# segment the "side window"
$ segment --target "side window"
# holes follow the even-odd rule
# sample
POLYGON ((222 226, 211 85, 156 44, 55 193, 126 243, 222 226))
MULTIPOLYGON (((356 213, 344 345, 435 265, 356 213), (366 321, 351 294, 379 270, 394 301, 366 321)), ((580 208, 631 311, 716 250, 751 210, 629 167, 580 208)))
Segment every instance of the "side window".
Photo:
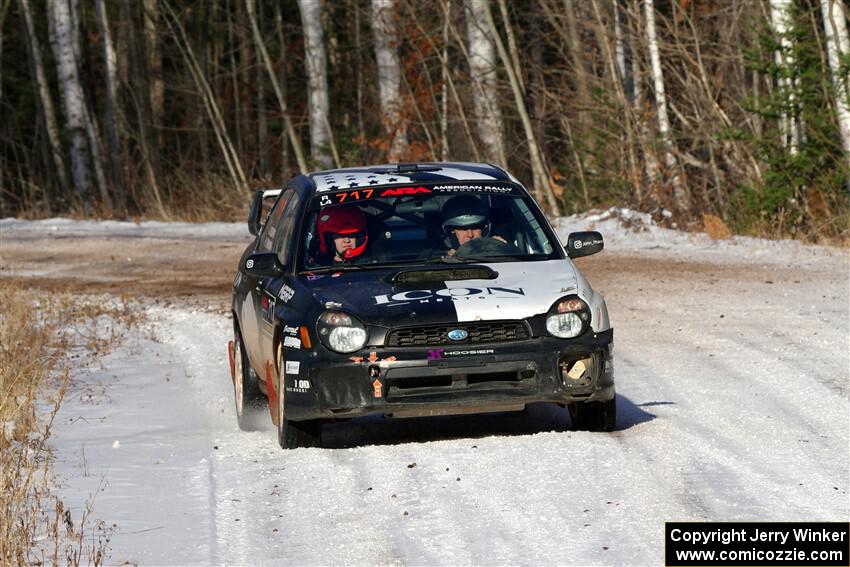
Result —
POLYGON ((277 239, 277 235, 288 204, 295 192, 290 190, 282 193, 269 215, 263 228, 262 234, 260 239, 259 250, 265 252, 275 251, 274 245, 277 239))
POLYGON ((537 254, 552 254, 553 248, 541 226, 528 206, 523 199, 511 199, 516 211, 515 216, 519 221, 524 233, 524 238, 527 243, 527 252, 537 254))
POLYGON ((290 191, 291 196, 286 204, 278 223, 273 245, 273 249, 278 255, 279 260, 282 264, 286 264, 287 259, 294 234, 295 227, 297 223, 297 211, 300 200, 299 196, 293 191, 290 191))

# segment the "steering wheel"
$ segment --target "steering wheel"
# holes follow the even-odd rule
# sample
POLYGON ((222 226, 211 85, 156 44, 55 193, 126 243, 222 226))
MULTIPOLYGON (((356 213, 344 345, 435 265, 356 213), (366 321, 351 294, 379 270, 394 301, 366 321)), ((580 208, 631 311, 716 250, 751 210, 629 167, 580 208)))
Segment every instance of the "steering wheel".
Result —
POLYGON ((454 256, 460 259, 467 257, 492 256, 504 256, 517 255, 522 253, 519 248, 512 244, 504 241, 498 238, 488 237, 480 237, 471 240, 458 248, 454 256))

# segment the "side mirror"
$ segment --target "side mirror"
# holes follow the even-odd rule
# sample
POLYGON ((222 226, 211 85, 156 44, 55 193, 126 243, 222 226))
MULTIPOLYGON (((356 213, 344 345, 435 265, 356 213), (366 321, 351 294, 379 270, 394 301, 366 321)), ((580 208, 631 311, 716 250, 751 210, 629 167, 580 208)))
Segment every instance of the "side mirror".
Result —
POLYGON ((247 258, 244 268, 246 273, 251 276, 259 278, 272 277, 277 277, 283 274, 284 268, 280 262, 276 253, 270 252, 261 252, 252 254, 247 258))
POLYGON ((574 258, 588 256, 602 251, 604 247, 604 243, 602 235, 598 232, 594 231, 570 232, 568 239, 568 244, 565 248, 569 257, 574 258))
POLYGON ((263 203, 263 190, 257 190, 256 192, 249 210, 248 219, 248 228, 251 235, 256 236, 258 235, 261 228, 263 203))

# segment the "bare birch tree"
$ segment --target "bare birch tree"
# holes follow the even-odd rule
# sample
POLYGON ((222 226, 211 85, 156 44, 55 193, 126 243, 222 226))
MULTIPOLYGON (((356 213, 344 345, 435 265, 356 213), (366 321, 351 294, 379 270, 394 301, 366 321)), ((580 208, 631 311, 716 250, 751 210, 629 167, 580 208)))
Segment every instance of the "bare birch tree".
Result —
POLYGON ((780 46, 775 53, 776 66, 780 69, 779 86, 780 92, 783 98, 782 111, 779 122, 782 139, 782 144, 792 155, 797 154, 800 141, 800 135, 795 114, 796 98, 796 83, 791 77, 794 66, 793 44, 791 40, 791 34, 793 26, 793 0, 770 0, 770 14, 771 24, 780 46))
MULTIPOLYGON (((835 105, 842 145, 847 161, 850 166, 850 100, 848 100, 848 80, 846 67, 842 68, 842 60, 846 62, 850 51, 850 43, 844 14, 840 2, 835 0, 820 0, 826 39, 828 59, 831 71, 835 94, 835 105)), ((847 187, 850 189, 850 179, 847 187)))
POLYGON ((391 140, 387 158, 391 162, 399 161, 406 152, 408 143, 406 119, 402 113, 403 105, 400 89, 402 73, 398 50, 399 39, 393 17, 396 6, 396 0, 371 0, 373 27, 373 35, 377 65, 379 93, 381 108, 381 121, 385 133, 391 140))
POLYGON ((19 4, 27 32, 28 48, 32 64, 37 95, 40 109, 42 113, 52 160, 59 186, 63 193, 68 193, 71 188, 66 170, 58 124, 44 68, 39 39, 34 25, 29 3, 29 0, 19 0, 19 4))
POLYGON ((681 211, 687 211, 690 207, 690 196, 680 178, 679 167, 676 157, 676 149, 671 137, 669 120, 667 112, 667 103, 655 23, 654 0, 644 0, 645 24, 650 58, 653 83, 653 90, 656 103, 656 112, 660 135, 665 151, 665 165, 669 173, 673 191, 673 199, 676 207, 681 211))
POLYGON ((331 142, 331 135, 329 120, 329 102, 326 65, 326 57, 321 15, 323 0, 298 0, 305 40, 305 61, 308 83, 308 100, 311 141, 311 158, 322 167, 330 167, 333 162, 329 150, 331 142))
POLYGON ((489 28, 483 3, 489 0, 468 0, 466 3, 467 11, 466 25, 469 50, 470 77, 477 87, 473 89, 474 110, 478 133, 485 150, 485 158, 504 166, 507 161, 502 133, 502 116, 499 104, 496 58, 492 32, 489 28))
POLYGON ((52 0, 47 8, 53 30, 52 41, 63 99, 63 103, 66 119, 66 129, 70 142, 70 151, 72 178, 77 195, 85 201, 89 198, 91 188, 89 154, 86 138, 86 112, 84 96, 78 73, 77 62, 74 47, 73 25, 68 0, 52 0))

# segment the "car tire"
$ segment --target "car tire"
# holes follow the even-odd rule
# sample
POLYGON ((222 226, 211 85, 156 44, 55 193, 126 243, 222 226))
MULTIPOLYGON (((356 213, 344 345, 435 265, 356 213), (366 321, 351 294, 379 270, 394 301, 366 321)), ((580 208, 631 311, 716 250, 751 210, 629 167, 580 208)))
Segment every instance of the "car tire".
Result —
POLYGON ((261 427, 264 402, 264 397, 259 388, 257 375, 251 368, 241 339, 241 335, 237 329, 234 338, 234 395, 238 427, 244 431, 255 431, 261 427))
POLYGON ((321 421, 316 420, 298 421, 293 421, 286 419, 285 375, 282 371, 282 357, 279 345, 278 350, 278 365, 279 385, 277 394, 278 402, 278 442, 282 449, 292 449, 304 447, 321 447, 321 421))
POLYGON ((597 401, 591 402, 576 402, 568 404, 569 412, 574 428, 578 430, 589 431, 602 431, 609 432, 614 430, 616 426, 616 397, 610 400, 601 402, 597 401))

